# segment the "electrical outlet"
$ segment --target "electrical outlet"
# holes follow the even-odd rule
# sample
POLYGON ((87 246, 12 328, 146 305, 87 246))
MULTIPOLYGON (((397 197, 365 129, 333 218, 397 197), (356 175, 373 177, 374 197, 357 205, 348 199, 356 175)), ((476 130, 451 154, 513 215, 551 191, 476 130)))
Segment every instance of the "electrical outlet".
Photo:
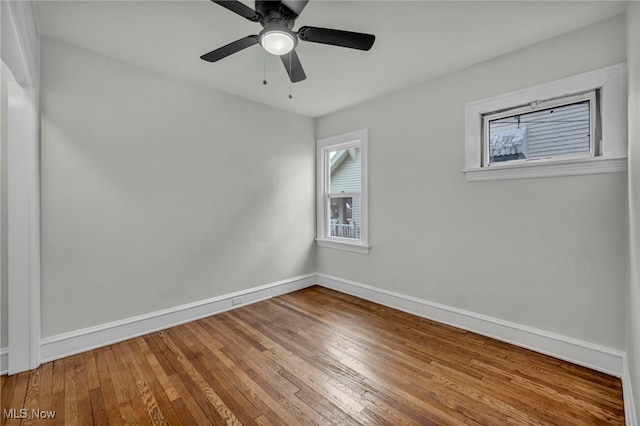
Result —
POLYGON ((237 297, 232 298, 232 305, 236 305, 241 304, 243 300, 241 296, 237 297))

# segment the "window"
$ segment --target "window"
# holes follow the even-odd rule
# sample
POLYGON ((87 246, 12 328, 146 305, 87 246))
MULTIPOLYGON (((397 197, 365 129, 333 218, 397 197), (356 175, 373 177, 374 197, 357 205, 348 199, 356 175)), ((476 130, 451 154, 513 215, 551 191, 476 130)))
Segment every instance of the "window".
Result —
POLYGON ((595 90, 583 95, 565 97, 545 102, 537 102, 530 105, 508 110, 503 112, 483 115, 484 136, 483 145, 484 158, 482 163, 489 166, 508 161, 552 158, 562 156, 566 158, 575 157, 593 157, 596 153, 596 114, 597 104, 595 90))
POLYGON ((466 105, 466 156, 464 173, 468 181, 618 172, 626 172, 626 122, 625 65, 617 65, 472 103, 466 105))
POLYGON ((317 246, 343 249, 367 254, 369 250, 367 235, 367 128, 356 131, 320 140, 317 141, 318 178, 317 246))

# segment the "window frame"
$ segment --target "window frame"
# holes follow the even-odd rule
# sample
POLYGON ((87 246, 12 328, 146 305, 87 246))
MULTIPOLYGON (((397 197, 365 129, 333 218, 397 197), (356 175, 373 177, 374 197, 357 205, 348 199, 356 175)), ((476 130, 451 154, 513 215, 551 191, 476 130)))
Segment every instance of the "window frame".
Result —
POLYGON ((466 181, 476 181, 561 176, 621 172, 627 172, 627 163, 626 64, 618 64, 612 66, 584 73, 466 104, 465 109, 465 167, 463 171, 466 181), (599 134, 601 138, 592 144, 593 155, 563 155, 535 159, 506 161, 502 164, 492 163, 489 167, 485 154, 485 141, 484 116, 515 109, 538 102, 546 108, 555 100, 594 91, 598 92, 599 108, 599 134))
POLYGON ((370 248, 368 238, 368 128, 358 130, 317 140, 316 144, 317 148, 316 154, 317 162, 317 225, 316 242, 318 246, 351 251, 368 255, 370 248), (361 165, 361 186, 360 191, 353 191, 332 193, 330 187, 330 152, 356 147, 360 147, 361 165), (360 240, 341 237, 334 237, 330 236, 331 198, 360 197, 360 240))

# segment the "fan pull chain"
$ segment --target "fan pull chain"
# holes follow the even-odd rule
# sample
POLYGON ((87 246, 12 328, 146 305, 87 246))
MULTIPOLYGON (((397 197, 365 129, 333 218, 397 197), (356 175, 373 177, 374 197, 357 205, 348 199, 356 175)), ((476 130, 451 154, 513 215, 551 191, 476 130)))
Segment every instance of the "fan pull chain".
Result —
POLYGON ((290 75, 289 84, 289 99, 291 99, 293 98, 292 93, 292 84, 291 80, 292 76, 292 58, 293 52, 292 50, 289 54, 289 77, 290 75))
POLYGON ((267 55, 266 51, 264 51, 263 60, 263 85, 267 85, 266 74, 266 55, 267 55))

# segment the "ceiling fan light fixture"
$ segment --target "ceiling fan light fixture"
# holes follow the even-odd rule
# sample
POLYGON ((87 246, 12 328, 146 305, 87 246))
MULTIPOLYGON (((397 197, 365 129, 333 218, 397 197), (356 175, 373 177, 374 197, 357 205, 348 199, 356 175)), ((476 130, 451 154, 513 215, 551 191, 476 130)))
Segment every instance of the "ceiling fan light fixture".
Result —
POLYGON ((260 43, 265 50, 271 54, 279 56, 287 54, 295 47, 297 39, 293 33, 280 29, 269 29, 260 34, 260 43))

